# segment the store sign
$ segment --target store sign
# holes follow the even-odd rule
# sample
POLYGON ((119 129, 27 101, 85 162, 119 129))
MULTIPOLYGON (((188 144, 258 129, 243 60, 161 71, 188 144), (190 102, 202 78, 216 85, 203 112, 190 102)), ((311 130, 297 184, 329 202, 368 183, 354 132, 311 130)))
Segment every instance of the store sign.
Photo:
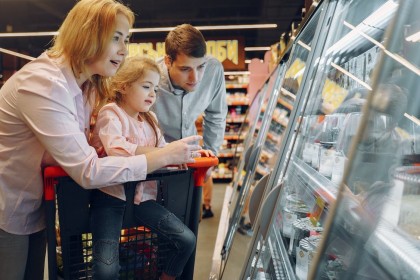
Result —
MULTIPOLYGON (((245 69, 244 56, 245 58, 243 43, 242 39, 230 39, 226 40, 211 40, 207 41, 207 54, 211 55, 218 59, 223 65, 225 70, 241 70, 245 69)), ((146 42, 144 43, 130 43, 128 47, 130 56, 135 55, 145 55, 156 59, 165 55, 165 46, 164 42, 158 42, 154 43, 150 42, 146 42)))

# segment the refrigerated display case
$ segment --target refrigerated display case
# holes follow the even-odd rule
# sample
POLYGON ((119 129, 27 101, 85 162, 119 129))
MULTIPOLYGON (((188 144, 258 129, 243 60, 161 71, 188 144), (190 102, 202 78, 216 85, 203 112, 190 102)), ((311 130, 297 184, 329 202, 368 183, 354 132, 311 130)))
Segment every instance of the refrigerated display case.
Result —
POLYGON ((419 88, 420 84, 420 21, 416 12, 420 11, 420 1, 397 1, 376 0, 372 1, 339 0, 321 2, 317 9, 325 15, 319 25, 316 41, 311 51, 312 57, 307 63, 309 68, 296 100, 294 110, 280 149, 281 153, 273 171, 273 187, 281 186, 273 212, 258 217, 266 223, 268 228, 256 230, 253 237, 257 244, 248 253, 249 262, 243 269, 241 279, 420 279, 420 219, 418 215, 420 208, 419 128, 420 124, 419 88))
MULTIPOLYGON (((226 263, 227 255, 223 253, 224 244, 228 231, 232 230, 231 218, 234 213, 236 203, 243 193, 239 191, 242 187, 245 178, 249 168, 250 157, 253 150, 254 144, 261 126, 264 122, 264 116, 261 112, 266 105, 273 87, 273 84, 278 72, 278 67, 273 72, 269 79, 266 80, 262 86, 257 92, 245 114, 244 121, 236 135, 241 135, 245 134, 242 149, 235 148, 234 157, 237 160, 234 165, 232 183, 226 189, 221 215, 218 228, 218 232, 212 260, 212 266, 209 279, 219 279, 222 271, 226 263)), ((234 234, 235 230, 231 233, 234 234)))
MULTIPOLYGON (((226 218, 227 227, 225 235, 223 237, 223 244, 221 250, 218 252, 221 256, 221 273, 222 275, 227 263, 229 255, 234 243, 237 234, 237 230, 241 222, 241 218, 244 212, 249 196, 248 196, 254 182, 254 178, 258 161, 261 155, 262 147, 270 128, 270 124, 279 96, 279 85, 285 73, 285 65, 281 62, 275 69, 263 86, 261 92, 255 96, 260 104, 258 112, 254 112, 249 116, 254 116, 255 120, 253 130, 249 132, 245 141, 247 148, 242 162, 240 162, 240 174, 238 170, 238 178, 233 183, 233 188, 231 198, 229 204, 229 212, 226 218)), ((243 240, 245 244, 239 245, 242 247, 249 243, 250 237, 246 236, 243 240)), ((236 254, 236 261, 243 258, 243 254, 236 254)))
MULTIPOLYGON (((319 247, 317 256, 309 276, 315 278, 319 278, 326 274, 331 274, 331 264, 340 263, 332 273, 341 279, 420 279, 420 223, 418 214, 420 209, 420 178, 419 157, 420 97, 419 93, 420 83, 420 21, 418 15, 420 8, 420 1, 404 1, 386 2, 381 8, 381 15, 393 12, 384 40, 376 40, 375 47, 381 48, 381 58, 373 71, 372 89, 367 98, 366 103, 358 119, 358 131, 351 144, 347 155, 348 163, 345 169, 337 197, 337 202, 330 217, 326 220, 327 233, 319 247), (331 261, 332 252, 337 257, 331 261), (343 251, 346 246, 349 250, 343 251), (341 244, 337 246, 339 239, 341 244)), ((367 31, 362 31, 365 36, 370 37, 367 31)), ((361 32, 360 28, 354 30, 361 32)))
MULTIPOLYGON (((252 237, 245 234, 252 234, 253 218, 256 214, 248 213, 246 209, 249 204, 253 207, 253 213, 258 213, 260 203, 265 197, 269 190, 265 188, 280 152, 279 148, 289 121, 289 117, 293 109, 294 103, 301 84, 304 80, 304 74, 306 70, 306 62, 309 57, 316 27, 315 23, 303 34, 299 38, 298 43, 289 45, 285 55, 267 81, 267 94, 263 100, 262 107, 258 113, 258 121, 254 133, 247 136, 252 144, 248 162, 241 179, 234 178, 233 184, 239 186, 239 191, 233 193, 233 198, 230 205, 229 225, 225 238, 221 254, 223 260, 220 278, 226 275, 236 275, 233 271, 241 268, 230 266, 229 259, 230 250, 233 250, 232 262, 236 264, 241 263, 245 265, 244 250, 252 244, 252 237), (251 223, 244 226, 241 221, 249 214, 251 223), (249 231, 241 231, 246 228, 249 231), (234 241, 239 239, 238 244, 234 241), (242 235, 236 232, 240 231, 242 235)), ((314 14, 315 18, 314 22, 319 19, 319 14, 314 14)), ((312 17, 313 8, 307 16, 312 17)))

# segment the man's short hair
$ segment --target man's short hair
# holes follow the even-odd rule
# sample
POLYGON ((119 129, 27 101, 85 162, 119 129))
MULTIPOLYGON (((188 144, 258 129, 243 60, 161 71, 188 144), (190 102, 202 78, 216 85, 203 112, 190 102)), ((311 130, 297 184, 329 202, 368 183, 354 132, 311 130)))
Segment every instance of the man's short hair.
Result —
POLYGON ((188 56, 199 58, 204 57, 206 53, 206 43, 204 38, 201 32, 190 24, 183 24, 176 27, 176 28, 169 32, 165 40, 165 48, 166 54, 170 57, 172 61, 176 59, 177 55, 182 53, 188 56))

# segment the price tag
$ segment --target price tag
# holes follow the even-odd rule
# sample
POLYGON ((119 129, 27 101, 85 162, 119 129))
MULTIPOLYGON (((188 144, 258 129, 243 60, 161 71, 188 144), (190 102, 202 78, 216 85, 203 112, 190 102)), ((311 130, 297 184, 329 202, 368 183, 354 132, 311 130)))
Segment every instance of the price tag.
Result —
POLYGON ((305 143, 303 151, 302 156, 303 161, 310 164, 312 159, 312 144, 310 143, 305 143))
POLYGON ((284 215, 282 216, 284 217, 283 224, 283 236, 288 237, 290 237, 292 232, 292 226, 293 222, 297 220, 297 215, 295 214, 290 213, 289 211, 285 211, 284 215))
POLYGON ((337 156, 339 155, 335 156, 333 165, 332 172, 331 180, 334 184, 338 185, 341 181, 345 167, 345 166, 347 159, 343 156, 337 156))
POLYGON ((319 169, 319 173, 327 177, 331 177, 332 173, 333 165, 335 154, 335 150, 333 149, 328 149, 323 148, 321 149, 320 164, 319 169))
POLYGON ((312 153, 312 157, 311 164, 313 168, 318 169, 319 167, 319 162, 320 144, 318 143, 314 143, 312 147, 313 148, 312 153))

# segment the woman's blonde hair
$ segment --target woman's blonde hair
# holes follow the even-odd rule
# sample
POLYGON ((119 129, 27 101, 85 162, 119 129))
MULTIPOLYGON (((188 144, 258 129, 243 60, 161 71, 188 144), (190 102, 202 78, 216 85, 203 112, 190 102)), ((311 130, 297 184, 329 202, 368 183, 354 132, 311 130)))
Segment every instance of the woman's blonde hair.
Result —
MULTIPOLYGON (((120 13, 127 17, 130 26, 133 26, 135 18, 134 13, 127 7, 121 3, 113 0, 80 0, 70 11, 66 17, 53 41, 53 45, 48 51, 48 55, 55 58, 64 57, 69 61, 75 76, 79 78, 81 73, 86 72, 86 68, 88 63, 97 59, 103 54, 112 38, 116 27, 116 16, 120 13)), ((90 95, 93 89, 96 94, 95 102, 102 105, 108 98, 107 78, 98 75, 94 75, 85 89, 88 94, 87 100, 91 100, 90 95)))
MULTIPOLYGON (((128 57, 117 72, 115 76, 110 79, 110 100, 120 105, 124 102, 124 94, 122 94, 125 88, 129 87, 138 80, 144 77, 146 71, 152 71, 157 73, 161 75, 160 69, 156 62, 152 59, 142 56, 135 55, 137 56, 128 57)), ((144 112, 140 113, 142 118, 151 125, 154 131, 156 140, 155 145, 156 147, 159 142, 159 128, 156 117, 150 112, 144 112)))

